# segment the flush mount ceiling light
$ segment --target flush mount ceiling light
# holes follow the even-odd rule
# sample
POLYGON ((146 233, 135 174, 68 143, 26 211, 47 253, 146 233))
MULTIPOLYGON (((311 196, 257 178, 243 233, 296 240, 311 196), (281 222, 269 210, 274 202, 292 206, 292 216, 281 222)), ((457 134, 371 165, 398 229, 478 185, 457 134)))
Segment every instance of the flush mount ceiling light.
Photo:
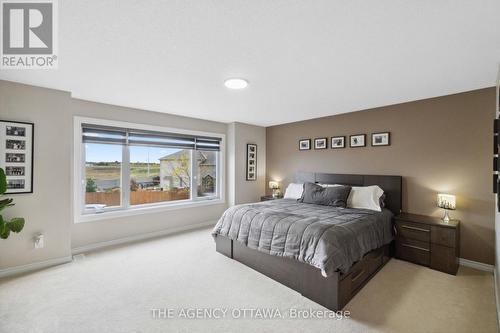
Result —
POLYGON ((224 84, 227 88, 237 90, 246 88, 248 85, 248 81, 244 79, 240 78, 232 78, 225 80, 224 84))

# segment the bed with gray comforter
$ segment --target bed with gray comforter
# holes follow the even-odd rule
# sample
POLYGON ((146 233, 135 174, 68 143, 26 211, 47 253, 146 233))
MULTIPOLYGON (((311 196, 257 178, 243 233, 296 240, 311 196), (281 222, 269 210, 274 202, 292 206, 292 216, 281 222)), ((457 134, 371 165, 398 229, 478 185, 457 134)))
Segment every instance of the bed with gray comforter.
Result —
POLYGON ((251 248, 271 255, 287 257, 319 268, 324 276, 329 276, 337 271, 346 273, 355 262, 361 259, 363 255, 392 241, 392 213, 385 208, 380 212, 370 210, 343 208, 303 203, 288 199, 275 200, 251 204, 237 205, 226 210, 216 225, 212 233, 214 237, 220 235, 241 243, 251 248))

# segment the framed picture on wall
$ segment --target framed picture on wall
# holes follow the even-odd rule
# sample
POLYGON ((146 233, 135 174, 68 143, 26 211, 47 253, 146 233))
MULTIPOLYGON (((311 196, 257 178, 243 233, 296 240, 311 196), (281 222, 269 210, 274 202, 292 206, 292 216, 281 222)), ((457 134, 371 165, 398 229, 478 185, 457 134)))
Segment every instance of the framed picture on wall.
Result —
POLYGON ((310 150, 311 148, 311 139, 303 139, 299 140, 299 150, 310 150))
POLYGON ((390 133, 388 132, 384 132, 380 133, 373 133, 372 136, 372 141, 371 145, 374 146, 389 146, 390 144, 390 133))
POLYGON ((314 149, 318 150, 322 149, 326 149, 327 147, 327 138, 315 138, 314 141, 314 149))
POLYGON ((350 147, 365 147, 366 145, 366 135, 364 134, 360 134, 356 135, 351 135, 350 138, 350 147))
POLYGON ((493 148, 494 149, 493 154, 496 155, 498 154, 498 146, 499 142, 498 139, 498 135, 494 135, 494 139, 493 148))
POLYGON ((338 136, 336 137, 331 137, 331 149, 345 148, 345 136, 338 136))
POLYGON ((7 180, 7 190, 6 194, 29 193, 33 193, 33 157, 34 135, 34 124, 30 123, 0 120, 0 168, 4 169, 7 180))
POLYGON ((493 193, 496 194, 498 193, 498 182, 499 180, 498 175, 497 173, 493 175, 493 193))
POLYGON ((246 180, 249 181, 255 181, 257 178, 257 145, 255 144, 247 144, 247 157, 246 176, 246 180))

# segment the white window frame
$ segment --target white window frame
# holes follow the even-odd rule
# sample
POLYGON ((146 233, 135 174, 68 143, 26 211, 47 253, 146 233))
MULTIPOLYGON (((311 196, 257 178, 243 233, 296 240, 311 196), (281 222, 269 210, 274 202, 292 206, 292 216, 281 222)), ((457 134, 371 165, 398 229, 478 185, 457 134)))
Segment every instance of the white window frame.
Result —
MULTIPOLYGON (((75 116, 74 120, 73 175, 73 207, 74 223, 86 222, 130 216, 172 210, 219 204, 225 204, 225 133, 206 132, 126 122, 103 119, 75 116), (122 160, 121 187, 121 206, 106 208, 101 212, 92 214, 84 213, 85 183, 85 147, 82 141, 82 124, 89 124, 113 127, 181 134, 197 136, 217 137, 221 138, 216 171, 216 195, 208 197, 197 197, 197 177, 194 154, 195 150, 191 150, 191 182, 190 199, 130 206, 128 197, 130 192, 129 186, 123 186, 129 183, 129 165, 122 160)), ((129 146, 123 145, 122 156, 130 156, 129 146)))

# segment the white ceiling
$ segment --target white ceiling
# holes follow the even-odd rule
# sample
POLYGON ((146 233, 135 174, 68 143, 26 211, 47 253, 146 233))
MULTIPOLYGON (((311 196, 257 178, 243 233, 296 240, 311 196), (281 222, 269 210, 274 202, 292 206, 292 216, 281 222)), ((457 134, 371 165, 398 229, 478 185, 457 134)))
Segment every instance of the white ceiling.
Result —
POLYGON ((267 126, 471 90, 494 85, 500 56, 500 0, 425 0, 411 1, 391 0, 367 1, 221 0, 176 1, 130 0, 72 0, 59 2, 59 69, 51 71, 0 71, 1 79, 70 91, 75 98, 225 122, 236 121, 267 126), (251 83, 247 89, 233 92, 224 87, 223 82, 228 77, 244 77, 251 83))

